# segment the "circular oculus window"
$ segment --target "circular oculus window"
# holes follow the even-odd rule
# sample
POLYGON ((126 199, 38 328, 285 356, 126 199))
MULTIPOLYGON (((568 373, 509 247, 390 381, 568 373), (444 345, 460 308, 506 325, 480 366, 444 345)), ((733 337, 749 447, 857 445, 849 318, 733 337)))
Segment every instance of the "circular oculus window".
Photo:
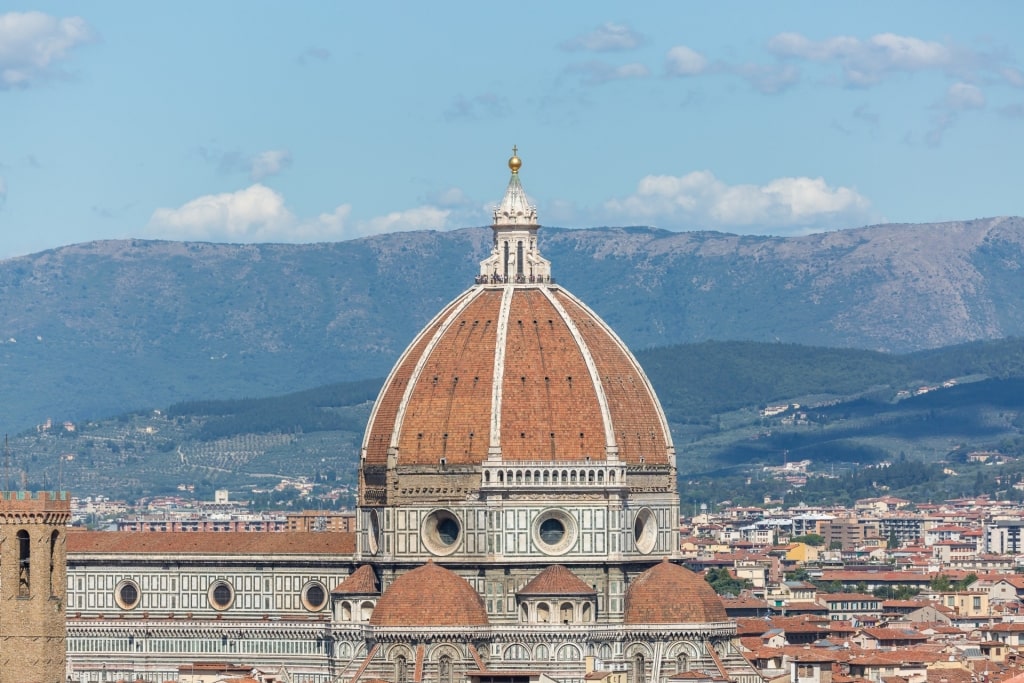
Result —
POLYGON ((370 510, 368 514, 368 525, 367 542, 369 551, 372 555, 376 555, 379 551, 380 545, 380 522, 377 510, 370 510))
POLYGON ((302 603, 305 609, 312 612, 316 612, 321 610, 327 605, 327 591, 324 585, 317 581, 312 581, 304 586, 301 595, 302 603))
POLYGON ((421 537, 428 550, 435 555, 449 555, 457 550, 461 536, 461 525, 457 516, 451 511, 444 509, 439 509, 431 512, 424 519, 421 530, 421 537))
POLYGON ((115 589, 115 600, 118 606, 124 610, 130 610, 136 608, 139 604, 141 600, 141 593, 138 584, 131 580, 126 579, 120 582, 115 589))
POLYGON ((231 584, 226 581, 221 580, 216 582, 211 585, 208 591, 208 599, 211 606, 218 611, 222 611, 230 608, 233 602, 235 595, 234 589, 231 584))
POLYGON ((637 549, 644 554, 648 554, 654 550, 657 543, 658 530, 657 519, 653 512, 648 508, 643 508, 637 512, 634 522, 634 539, 637 549))
POLYGON ((575 545, 577 534, 577 529, 574 519, 563 510, 551 509, 543 512, 536 518, 533 527, 533 539, 538 548, 546 554, 553 555, 565 554, 575 545))

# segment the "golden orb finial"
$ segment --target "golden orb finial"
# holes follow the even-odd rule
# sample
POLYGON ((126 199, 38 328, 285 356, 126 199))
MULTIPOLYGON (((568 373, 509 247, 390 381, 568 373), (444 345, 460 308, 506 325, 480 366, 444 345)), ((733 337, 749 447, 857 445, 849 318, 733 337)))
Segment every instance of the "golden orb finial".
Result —
POLYGON ((517 174, 519 169, 523 165, 520 159, 517 155, 517 146, 513 145, 513 156, 508 160, 508 165, 511 170, 513 174, 517 174))

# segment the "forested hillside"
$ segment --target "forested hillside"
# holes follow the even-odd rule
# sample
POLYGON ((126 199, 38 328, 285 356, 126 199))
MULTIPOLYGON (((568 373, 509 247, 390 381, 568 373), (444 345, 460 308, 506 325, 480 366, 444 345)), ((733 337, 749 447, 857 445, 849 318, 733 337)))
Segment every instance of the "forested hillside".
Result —
MULTIPOLYGON (((443 306, 472 283, 492 238, 487 227, 451 231, 396 233, 336 243, 295 245, 269 244, 243 245, 129 240, 86 243, 0 261, 0 427, 12 433, 52 418, 57 421, 95 419, 136 407, 218 397, 267 397, 319 384, 383 376, 415 335, 443 306)), ((540 245, 558 281, 588 304, 634 349, 711 340, 737 340, 905 352, 1024 334, 1024 219, 996 218, 927 225, 885 225, 796 237, 741 236, 707 232, 676 233, 648 228, 541 229, 540 245)))
MULTIPOLYGON (((779 344, 712 342, 646 350, 638 354, 663 403, 674 431, 683 501, 735 498, 756 502, 766 495, 807 501, 840 500, 886 489, 913 497, 1008 492, 1024 471, 1015 461, 1024 454, 1024 340, 1008 339, 903 355, 779 344), (798 488, 763 474, 762 467, 810 459, 812 475, 798 488), (978 450, 995 450, 1011 459, 999 468, 968 463, 966 454, 978 450), (760 411, 768 404, 786 406, 779 414, 766 418, 760 411), (907 471, 915 473, 916 481, 905 481, 907 471)), ((192 401, 126 413, 109 420, 76 422, 74 432, 55 425, 45 431, 30 430, 12 439, 12 473, 33 488, 50 488, 71 480, 82 495, 96 494, 135 497, 175 492, 180 484, 197 484, 197 495, 211 495, 215 487, 229 488, 239 497, 256 496, 265 503, 294 494, 271 489, 280 479, 304 477, 337 506, 352 502, 361 436, 381 379, 327 385, 278 397, 192 401)))

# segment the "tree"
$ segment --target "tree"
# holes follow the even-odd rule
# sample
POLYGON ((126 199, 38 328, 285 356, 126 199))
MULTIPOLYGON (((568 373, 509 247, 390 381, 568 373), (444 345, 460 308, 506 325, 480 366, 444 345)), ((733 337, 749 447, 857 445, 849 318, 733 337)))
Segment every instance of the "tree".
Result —
POLYGON ((743 589, 752 587, 751 581, 738 579, 731 575, 728 569, 723 567, 718 569, 712 568, 708 569, 705 575, 705 579, 719 595, 738 595, 743 589))
POLYGON ((798 536, 792 537, 789 541, 796 543, 803 543, 810 546, 818 547, 823 546, 825 541, 824 536, 814 533, 808 533, 798 536))
POLYGON ((954 583, 952 587, 957 591, 963 591, 979 579, 975 573, 969 573, 962 579, 954 583))

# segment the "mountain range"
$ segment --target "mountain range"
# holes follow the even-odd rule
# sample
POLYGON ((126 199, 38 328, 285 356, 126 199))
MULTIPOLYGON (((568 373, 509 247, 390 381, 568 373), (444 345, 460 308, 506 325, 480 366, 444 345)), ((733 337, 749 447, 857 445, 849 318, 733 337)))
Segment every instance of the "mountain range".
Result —
MULTIPOLYGON (((266 396, 332 382, 383 376, 425 322, 471 283, 492 241, 489 228, 468 228, 447 232, 425 231, 389 234, 336 243, 245 245, 134 240, 88 242, 0 261, 0 429, 15 432, 45 420, 78 420, 185 400, 266 396)), ((741 236, 711 232, 676 233, 652 228, 541 229, 541 247, 558 281, 589 304, 635 349, 712 339, 764 341, 879 350, 901 353, 970 341, 1024 335, 1024 218, 1011 217, 931 224, 882 225, 797 237, 741 236)))

